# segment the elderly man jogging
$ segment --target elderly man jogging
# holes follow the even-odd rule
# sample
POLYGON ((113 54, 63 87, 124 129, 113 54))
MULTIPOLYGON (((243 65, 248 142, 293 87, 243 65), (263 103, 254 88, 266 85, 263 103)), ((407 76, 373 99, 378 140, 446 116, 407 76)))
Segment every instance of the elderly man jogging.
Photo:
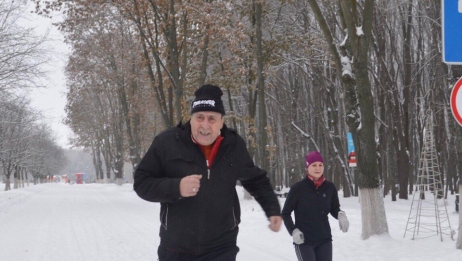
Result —
POLYGON ((279 203, 265 171, 255 166, 246 148, 244 140, 234 130, 227 128, 224 122, 225 111, 221 97, 223 93, 219 87, 212 85, 205 85, 195 91, 195 98, 191 106, 191 119, 187 122, 166 130, 155 137, 151 146, 135 171, 134 189, 141 198, 149 201, 161 203, 160 217, 161 221, 160 234, 161 241, 158 250, 159 261, 190 260, 208 260, 235 261, 239 249, 236 244, 240 220, 240 206, 235 187, 238 179, 243 186, 260 204, 269 220, 271 230, 278 231, 282 222, 279 203))

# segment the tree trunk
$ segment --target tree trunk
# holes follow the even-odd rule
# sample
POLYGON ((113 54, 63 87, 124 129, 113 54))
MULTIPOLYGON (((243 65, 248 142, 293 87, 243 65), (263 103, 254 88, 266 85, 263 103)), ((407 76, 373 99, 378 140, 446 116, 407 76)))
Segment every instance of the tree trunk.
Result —
MULTIPOLYGON (((388 233, 388 228, 380 185, 380 176, 378 172, 378 160, 376 152, 374 102, 372 95, 369 77, 368 60, 369 46, 372 39, 371 33, 375 0, 366 0, 363 8, 363 22, 358 21, 356 2, 352 2, 347 0, 341 0, 340 4, 348 31, 349 42, 350 50, 353 55, 353 70, 355 74, 356 88, 356 92, 352 90, 347 91, 347 95, 357 95, 357 109, 355 104, 348 103, 347 112, 352 112, 356 117, 356 122, 349 121, 350 132, 352 131, 357 158, 358 169, 360 177, 360 197, 363 226, 362 231, 362 238, 366 239, 373 235, 378 234, 388 233), (363 35, 358 35, 356 25, 362 24, 363 35)), ((356 97, 349 97, 350 102, 356 97)))
MULTIPOLYGON (((121 112, 125 121, 125 127, 128 138, 129 148, 129 158, 132 165, 133 171, 135 170, 137 166, 141 159, 138 141, 136 132, 139 128, 135 125, 139 124, 139 122, 135 120, 138 114, 130 111, 129 106, 130 106, 125 89, 125 85, 120 87, 119 99, 121 106, 121 112)), ((130 89, 134 90, 138 87, 135 81, 131 80, 130 83, 130 89)), ((123 124, 121 127, 123 128, 123 124)))
MULTIPOLYGON (((143 25, 144 17, 148 15, 144 9, 134 1, 135 11, 136 16, 132 17, 133 21, 137 24, 137 27, 141 36, 140 39, 141 45, 143 49, 143 56, 149 78, 149 83, 151 88, 155 93, 156 105, 162 116, 164 126, 169 127, 174 124, 171 100, 167 101, 164 84, 162 69, 167 70, 159 53, 160 39, 161 32, 159 32, 158 23, 161 22, 153 18, 153 26, 143 25), (151 60, 150 53, 154 59, 154 61, 151 60)), ((155 12, 157 10, 151 10, 155 12)), ((153 9, 155 9, 153 5, 153 9)))
POLYGON ((16 189, 18 188, 18 184, 19 176, 18 166, 14 166, 14 175, 13 173, 14 183, 13 188, 16 189))
MULTIPOLYGON (((258 140, 259 162, 260 167, 265 170, 269 171, 269 157, 270 157, 268 145, 269 145, 268 138, 268 126, 266 106, 265 97, 265 85, 263 53, 262 24, 262 4, 262 2, 255 3, 256 37, 257 76, 258 108, 258 130, 259 136, 258 140)), ((272 172, 267 172, 272 184, 274 185, 274 175, 272 175, 272 172)))
POLYGON ((397 186, 396 175, 397 171, 396 169, 395 150, 392 144, 393 143, 392 138, 393 140, 392 134, 389 134, 387 140, 387 148, 388 148, 386 152, 387 154, 387 168, 389 171, 390 177, 389 181, 390 181, 392 197, 392 201, 396 201, 397 199, 395 195, 401 191, 401 185, 398 187, 400 187, 400 191, 396 191, 396 184, 397 186))
POLYGON ((10 179, 8 178, 6 179, 5 180, 5 191, 11 190, 10 183, 10 179))
POLYGON ((360 196, 362 220, 362 239, 367 239, 372 235, 388 233, 388 227, 386 219, 386 214, 384 206, 383 196, 382 195, 383 193, 380 188, 360 188, 360 196))
MULTIPOLYGON (((171 63, 171 67, 170 67, 173 79, 175 90, 175 97, 176 103, 175 101, 176 120, 178 121, 182 120, 182 106, 184 106, 183 87, 183 82, 181 78, 180 70, 185 68, 180 67, 180 58, 179 49, 177 41, 177 34, 176 21, 175 17, 177 16, 175 9, 175 0, 170 0, 171 5, 170 6, 170 16, 172 19, 170 26, 170 35, 169 39, 171 59, 168 61, 171 63)), ((186 49, 186 46, 181 47, 186 49)))
POLYGON ((397 106, 402 106, 401 112, 399 118, 401 122, 398 127, 399 132, 395 138, 399 140, 400 145, 397 149, 397 161, 399 188, 400 186, 399 195, 399 199, 408 199, 408 185, 410 170, 411 169, 409 152, 410 144, 410 133, 409 128, 410 124, 409 119, 409 109, 411 104, 410 91, 412 84, 412 64, 413 64, 411 51, 412 49, 412 38, 413 34, 411 33, 412 27, 412 9, 414 4, 409 0, 407 12, 407 21, 402 23, 405 40, 403 48, 403 62, 404 70, 403 92, 402 96, 404 100, 400 103, 397 99, 397 106))
POLYGON ((20 168, 20 187, 22 188, 26 187, 25 186, 24 182, 25 184, 26 173, 25 168, 20 168))
POLYGON ((104 178, 103 163, 101 159, 101 153, 102 155, 101 149, 102 143, 101 139, 98 133, 98 136, 95 147, 95 156, 96 163, 95 167, 96 173, 98 176, 99 182, 102 183, 103 183, 104 178))
MULTIPOLYGON (((105 182, 110 183, 109 181, 111 180, 111 166, 112 158, 110 154, 109 142, 107 140, 109 139, 105 139, 102 150, 102 152, 105 164, 106 172, 105 182)), ((109 137, 109 136, 110 135, 106 136, 109 137)))
MULTIPOLYGON (((199 87, 204 85, 207 77, 208 54, 209 40, 209 35, 208 31, 209 27, 208 24, 206 27, 204 39, 204 44, 202 50, 202 59, 200 68, 199 87)), ((229 92, 229 87, 228 89, 228 94, 229 92)))

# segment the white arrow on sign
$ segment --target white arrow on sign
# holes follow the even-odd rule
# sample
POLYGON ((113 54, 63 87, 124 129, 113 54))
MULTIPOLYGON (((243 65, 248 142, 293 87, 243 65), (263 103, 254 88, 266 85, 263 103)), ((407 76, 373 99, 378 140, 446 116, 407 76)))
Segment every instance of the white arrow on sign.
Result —
POLYGON ((461 89, 462 83, 462 76, 455 84, 451 93, 450 102, 451 109, 454 116, 457 122, 462 126, 462 87, 461 89))

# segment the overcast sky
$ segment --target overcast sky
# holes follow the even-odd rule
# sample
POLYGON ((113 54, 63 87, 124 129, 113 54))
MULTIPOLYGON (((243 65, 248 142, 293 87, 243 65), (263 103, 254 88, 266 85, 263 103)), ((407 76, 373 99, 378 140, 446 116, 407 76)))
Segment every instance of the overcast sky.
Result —
POLYGON ((31 106, 41 111, 45 117, 45 121, 53 130, 57 138, 57 142, 60 146, 68 148, 68 140, 72 133, 69 127, 62 123, 65 117, 66 89, 64 70, 65 65, 69 51, 67 45, 64 43, 62 35, 52 23, 56 21, 39 16, 33 13, 28 12, 26 16, 30 19, 24 22, 26 26, 35 27, 37 34, 41 35, 45 34, 48 29, 50 30, 49 37, 52 40, 51 45, 53 49, 54 56, 52 58, 52 62, 45 68, 49 72, 48 76, 47 89, 38 89, 32 90, 29 97, 31 100, 31 106))

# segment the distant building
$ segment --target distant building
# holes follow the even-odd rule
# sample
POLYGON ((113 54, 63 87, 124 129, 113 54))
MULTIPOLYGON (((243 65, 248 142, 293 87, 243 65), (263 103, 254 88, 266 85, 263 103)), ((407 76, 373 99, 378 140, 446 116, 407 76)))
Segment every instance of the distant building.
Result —
POLYGON ((75 176, 75 183, 78 184, 83 184, 84 182, 84 181, 86 174, 84 173, 76 173, 75 176))

